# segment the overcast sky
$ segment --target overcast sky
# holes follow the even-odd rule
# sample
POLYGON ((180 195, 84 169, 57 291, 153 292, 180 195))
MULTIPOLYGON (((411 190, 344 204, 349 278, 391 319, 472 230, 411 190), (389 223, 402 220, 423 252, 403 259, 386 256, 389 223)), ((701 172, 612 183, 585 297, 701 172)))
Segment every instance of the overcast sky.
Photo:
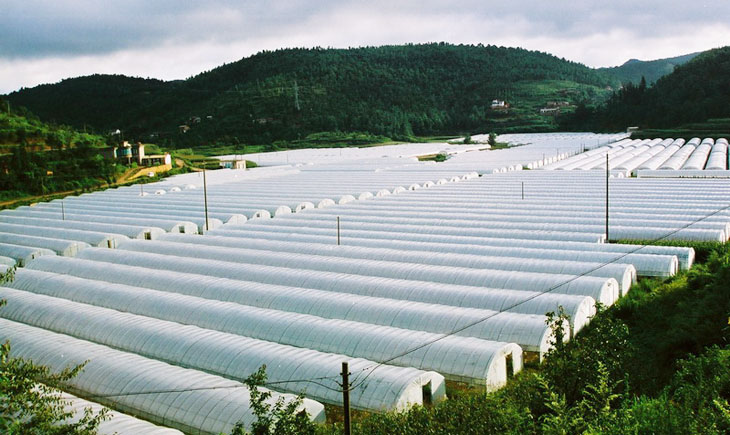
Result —
POLYGON ((54 83, 64 78, 97 73, 113 73, 170 80, 181 79, 266 49, 290 47, 340 47, 427 42, 476 43, 518 47, 547 52, 594 67, 618 65, 631 58, 646 60, 668 57, 730 45, 730 1, 624 0, 500 0, 466 0, 452 1, 412 0, 366 1, 330 0, 239 0, 115 0, 0 0, 0 94, 43 83, 54 83))

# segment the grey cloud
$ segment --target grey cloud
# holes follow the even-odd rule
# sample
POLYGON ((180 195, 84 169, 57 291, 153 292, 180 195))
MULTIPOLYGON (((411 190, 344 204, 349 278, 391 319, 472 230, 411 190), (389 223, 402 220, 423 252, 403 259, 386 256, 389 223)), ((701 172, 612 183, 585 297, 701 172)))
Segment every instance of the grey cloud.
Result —
MULTIPOLYGON (((128 49, 143 49, 166 44, 187 44, 201 40, 225 43, 282 35, 295 28, 299 31, 307 26, 327 26, 327 16, 347 16, 354 21, 369 14, 386 14, 405 17, 434 16, 464 17, 498 26, 501 33, 527 37, 546 36, 574 39, 620 30, 641 37, 671 36, 680 27, 697 28, 700 32, 703 25, 722 22, 730 13, 730 2, 719 0, 700 2, 677 1, 595 0, 586 1, 568 0, 539 1, 529 0, 494 1, 378 0, 369 1, 337 0, 306 1, 302 0, 243 1, 221 0, 201 1, 179 0, 134 0, 107 2, 84 0, 4 0, 0 30, 0 56, 8 59, 39 58, 51 56, 98 55, 128 49)), ((418 29, 402 29, 401 35, 424 34, 418 29)))
POLYGON ((3 7, 3 24, 0 28, 0 57, 13 58, 34 58, 58 55, 102 54, 129 48, 143 48, 167 42, 184 43, 199 40, 217 40, 226 41, 243 39, 251 35, 283 31, 290 22, 300 20, 308 14, 317 10, 303 1, 277 2, 276 7, 259 0, 246 2, 222 0, 200 2, 163 0, 159 1, 143 1, 135 0, 119 2, 77 1, 9 0, 3 7))

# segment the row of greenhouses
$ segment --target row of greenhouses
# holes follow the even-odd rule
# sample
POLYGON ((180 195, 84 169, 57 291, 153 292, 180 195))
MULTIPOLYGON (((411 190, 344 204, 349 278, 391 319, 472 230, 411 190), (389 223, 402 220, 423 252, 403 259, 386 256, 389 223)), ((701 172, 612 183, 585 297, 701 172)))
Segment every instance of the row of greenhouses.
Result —
POLYGON ((341 405, 341 362, 348 362, 356 386, 351 392, 352 407, 367 411, 393 410, 446 399, 446 380, 498 389, 527 362, 541 359, 552 348, 553 334, 545 314, 563 309, 570 317, 562 326, 568 339, 588 325, 598 303, 609 306, 630 291, 638 276, 667 277, 693 266, 693 248, 650 245, 655 240, 728 240, 730 216, 723 203, 730 189, 721 179, 631 179, 599 171, 521 170, 574 159, 573 154, 588 149, 582 158, 598 160, 607 149, 635 149, 625 135, 552 134, 509 137, 516 148, 492 151, 450 144, 446 163, 416 162, 414 154, 391 149, 364 157, 310 154, 322 159, 310 165, 302 152, 287 165, 253 170, 223 170, 186 174, 151 184, 125 187, 0 212, 0 264, 22 266, 0 292, 9 305, 0 312, 0 340, 11 340, 14 354, 57 368, 89 360, 88 366, 66 392, 159 425, 190 433, 228 433, 239 420, 249 429, 253 419, 245 378, 265 364, 273 400, 306 396, 301 406, 315 422, 324 420, 324 405, 341 405), (615 244, 607 241, 632 240, 641 244, 615 244))
POLYGON ((619 172, 625 175, 640 174, 644 171, 666 171, 665 175, 680 176, 683 171, 726 171, 728 167, 728 142, 726 138, 715 139, 711 138, 702 139, 695 137, 688 140, 682 138, 674 139, 626 139, 600 147, 548 165, 541 168, 547 170, 576 170, 606 169, 607 161, 609 170, 619 172), (676 173, 671 171, 681 171, 676 173))
MULTIPOLYGON (((250 407, 249 390, 243 383, 131 353, 5 318, 0 318, 0 329, 3 339, 12 342, 12 356, 25 358, 46 366, 55 371, 85 363, 84 370, 67 383, 68 392, 109 406, 118 411, 137 416, 164 426, 174 427, 184 432, 214 434, 231 432, 237 422, 242 421, 249 427, 255 418, 250 407)), ((306 399, 301 406, 315 419, 324 421, 324 409, 320 403, 306 399)), ((271 400, 291 401, 295 396, 273 393, 271 400)))

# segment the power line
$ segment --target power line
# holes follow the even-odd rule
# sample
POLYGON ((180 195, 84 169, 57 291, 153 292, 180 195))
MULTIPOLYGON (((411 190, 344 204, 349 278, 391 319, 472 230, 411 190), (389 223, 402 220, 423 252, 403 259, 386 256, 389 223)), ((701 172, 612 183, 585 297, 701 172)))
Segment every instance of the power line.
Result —
MULTIPOLYGON (((429 340, 421 344, 382 361, 375 361, 374 365, 361 369, 358 375, 350 385, 349 391, 352 391, 364 384, 374 371, 380 367, 409 354, 431 345, 446 338, 454 335, 498 315, 553 291, 561 287, 630 255, 637 252, 653 243, 661 241, 693 225, 718 214, 724 211, 730 210, 730 203, 659 237, 619 255, 615 258, 600 264, 578 275, 573 276, 563 282, 535 294, 494 313, 455 329, 434 339, 429 340), (369 372, 361 381, 357 382, 359 377, 365 372, 369 372)), ((248 388, 243 384, 238 385, 207 387, 199 387, 175 389, 156 390, 85 396, 91 400, 97 398, 120 397, 139 395, 177 393, 210 390, 242 388, 248 388)), ((339 379, 340 375, 305 379, 286 380, 267 382, 261 385, 265 387, 290 383, 312 383, 334 392, 343 393, 345 386, 335 382, 340 388, 334 388, 318 381, 339 379)))
MULTIPOLYGON (((472 322, 466 325, 455 329, 448 333, 417 346, 378 363, 374 366, 363 368, 356 378, 350 390, 353 390, 363 384, 367 379, 376 369, 397 359, 426 347, 439 341, 463 331, 487 320, 499 314, 503 313, 529 301, 551 292, 565 285, 617 261, 646 247, 649 244, 644 244, 627 252, 620 255, 614 259, 601 264, 588 270, 581 274, 572 277, 564 282, 553 286, 544 291, 538 293, 499 311, 472 322), (358 383, 357 378, 363 374, 367 370, 371 371, 358 383)), ((727 205, 674 230, 660 237, 650 240, 650 244, 661 241, 695 224, 729 209, 730 205, 727 205)))
MULTIPOLYGON (((235 385, 220 386, 208 387, 194 387, 175 389, 164 389, 117 393, 113 394, 87 395, 86 398, 90 400, 104 398, 157 394, 183 393, 188 392, 225 389, 248 388, 245 384, 239 384, 235 385)), ((318 378, 306 379, 299 379, 268 382, 259 385, 265 387, 289 383, 313 383, 335 392, 341 393, 343 389, 333 388, 317 381, 322 380, 329 380, 338 379, 340 376, 327 376, 318 378)))

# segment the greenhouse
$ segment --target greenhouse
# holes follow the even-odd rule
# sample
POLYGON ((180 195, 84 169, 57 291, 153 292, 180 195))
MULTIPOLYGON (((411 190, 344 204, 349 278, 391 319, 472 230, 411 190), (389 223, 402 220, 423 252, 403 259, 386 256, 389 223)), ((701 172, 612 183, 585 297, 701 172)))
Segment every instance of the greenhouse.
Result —
MULTIPOLYGON (((621 290, 615 278, 547 273, 527 272, 465 267, 427 265, 403 262, 318 256, 294 253, 225 248, 196 245, 187 246, 169 242, 153 242, 137 243, 130 241, 121 245, 120 249, 134 251, 214 260, 238 264, 239 273, 248 273, 249 279, 293 286, 292 280, 286 283, 261 275, 293 276, 306 271, 320 271, 325 273, 325 279, 333 274, 347 274, 347 280, 358 277, 379 277, 503 289, 550 291, 560 293, 590 296, 606 305, 612 305, 618 298, 621 290)), ((619 275, 627 292, 635 275, 635 269, 629 265, 621 267, 619 275)))
POLYGON ((76 221, 63 219, 64 220, 11 216, 0 213, 0 222, 33 227, 49 228, 70 229, 120 234, 133 239, 142 239, 153 240, 166 232, 162 228, 131 225, 76 221))
POLYGON ((55 238, 86 243, 92 246, 98 247, 115 248, 123 240, 129 239, 125 236, 120 234, 114 234, 91 231, 60 228, 55 228, 28 226, 14 224, 0 223, 0 233, 7 233, 38 237, 44 237, 55 238))
POLYGON ((53 251, 43 248, 36 248, 11 244, 5 243, 0 243, 0 256, 12 259, 20 268, 26 265, 31 261, 43 255, 56 255, 53 251))
MULTIPOLYGON (((445 253, 417 252, 347 246, 339 246, 311 243, 306 244, 294 242, 283 243, 269 242, 260 239, 252 240, 247 239, 245 249, 260 252, 286 252, 298 254, 314 255, 318 257, 334 257, 369 260, 380 260, 392 262, 428 264, 438 266, 444 266, 528 272, 595 276, 613 278, 618 281, 622 294, 628 291, 631 285, 636 279, 636 270, 633 265, 623 263, 603 264, 599 262, 575 261, 564 261, 549 259, 527 259, 523 257, 494 256, 445 253)), ((162 241, 173 241, 177 243, 187 243, 192 240, 197 245, 203 244, 214 247, 216 239, 201 238, 202 243, 190 238, 180 238, 170 234, 171 238, 163 238, 162 241)), ((228 238, 226 244, 220 247, 242 249, 240 239, 228 238)), ((196 250, 195 246, 189 249, 196 250)))
POLYGON ((70 418, 64 420, 64 423, 71 424, 79 422, 83 417, 86 410, 89 409, 95 414, 99 414, 102 410, 106 410, 106 419, 99 424, 96 432, 100 435, 137 435, 141 434, 152 435, 183 435, 183 433, 175 429, 155 425, 147 421, 139 419, 129 415, 114 411, 97 403, 85 400, 65 392, 57 392, 58 396, 64 404, 64 411, 72 414, 70 418))
POLYGON ((567 339, 588 325, 598 302, 609 306, 630 290, 638 276, 669 277, 692 266, 695 256, 693 248, 651 245, 664 240, 727 241, 730 236, 729 184, 727 139, 632 139, 625 135, 563 134, 507 135, 502 140, 523 146, 492 152, 479 151, 485 146, 414 144, 357 149, 302 150, 257 156, 284 166, 184 174, 141 186, 126 186, 0 212, 0 269, 19 265, 15 280, 0 289, 0 297, 10 302, 0 313, 0 340, 12 339, 13 351, 56 369, 90 359, 87 369, 69 386, 70 393, 171 429, 165 433, 228 433, 239 418, 252 422, 248 391, 241 381, 264 364, 276 399, 302 393, 308 398, 303 405, 315 422, 324 420, 324 406, 341 404, 340 373, 342 362, 347 361, 354 378, 367 381, 350 394, 353 407, 368 412, 398 410, 446 398, 446 380, 497 389, 528 362, 539 360, 550 351, 554 337, 545 315, 563 309, 570 316, 563 326, 567 339), (443 163, 416 161, 424 149, 450 155, 443 163))
POLYGON ((112 213, 100 211, 99 213, 89 210, 85 210, 79 213, 70 213, 65 211, 61 213, 61 207, 51 207, 44 204, 39 204, 33 207, 21 207, 11 210, 4 210, 0 212, 0 216, 5 215, 47 219, 62 220, 66 219, 75 221, 104 223, 109 224, 137 225, 158 227, 163 229, 168 232, 181 233, 197 233, 198 227, 193 222, 173 219, 168 220, 142 216, 132 217, 125 217, 112 213))
POLYGON ((680 138, 632 140, 626 139, 599 147, 591 150, 539 168, 547 170, 564 170, 577 169, 581 170, 606 169, 605 155, 609 155, 609 169, 623 171, 625 176, 638 171, 657 171, 664 172, 663 176, 680 177, 684 171, 723 171, 728 169, 728 157, 727 140, 723 137, 716 141, 711 138, 701 139, 696 137, 686 141, 680 138))
POLYGON ((91 246, 88 243, 68 240, 45 237, 40 237, 9 233, 0 233, 0 243, 5 243, 30 247, 34 247, 48 249, 54 252, 58 255, 70 257, 74 256, 81 250, 91 246))
POLYGON ((325 319, 315 316, 264 309, 129 286, 68 277, 65 281, 55 280, 53 286, 46 286, 23 278, 24 273, 19 273, 11 287, 54 296, 64 296, 75 301, 164 320, 194 325, 204 328, 283 344, 378 361, 389 359, 391 364, 437 372, 449 379, 496 387, 504 384, 507 378, 506 359, 511 357, 515 371, 521 370, 521 349, 516 344, 453 336, 434 341, 434 345, 391 359, 393 356, 440 336, 430 333, 342 320, 325 319), (463 355, 458 361, 445 355, 463 355))
POLYGON ((17 262, 16 260, 10 257, 0 255, 0 273, 4 273, 9 268, 16 266, 17 262))
MULTIPOLYGON (((269 382, 276 383, 278 389, 333 404, 341 404, 341 396, 335 381, 329 381, 330 387, 298 381, 298 379, 336 379, 343 360, 348 362, 353 371, 375 366, 374 362, 283 345, 122 312, 23 291, 0 288, 0 297, 10 302, 2 316, 8 319, 158 360, 244 382, 247 376, 265 365, 269 382)), ((367 387, 353 391, 352 402, 354 408, 375 411, 402 409, 413 404, 422 404, 422 388, 426 385, 431 392, 430 400, 436 402, 445 399, 444 378, 436 373, 386 365, 369 377, 367 387)))
POLYGON ((464 264, 477 264, 481 261, 499 261, 502 257, 507 261, 519 261, 523 263, 522 259, 532 259, 558 262, 563 267, 578 263, 594 264, 598 263, 608 265, 612 263, 633 265, 640 276, 673 276, 678 270, 679 264, 676 255, 622 254, 575 249, 554 249, 502 246, 493 246, 488 244, 491 239, 485 239, 485 245, 465 245, 453 243, 438 243, 341 237, 341 246, 324 243, 321 237, 296 234, 282 235, 278 233, 263 234, 256 232, 238 231, 234 233, 219 232, 226 235, 209 235, 204 238, 173 234, 165 234, 158 240, 236 248, 242 247, 273 251, 295 252, 347 257, 394 260, 398 258, 404 258, 411 262, 446 264, 451 261, 464 264))
MULTIPOLYGON (((474 337, 489 340, 515 342, 526 351, 538 353, 541 358, 549 349, 552 336, 544 315, 528 315, 520 313, 429 304, 416 302, 355 295, 338 295, 334 298, 331 292, 212 278, 200 275, 164 273, 158 274, 153 282, 131 278, 123 281, 124 275, 115 269, 109 272, 115 276, 115 281, 126 284, 217 300, 221 300, 256 307, 312 315, 326 318, 348 320, 365 323, 438 333, 449 333, 468 325, 472 327, 458 331, 456 335, 474 337)), ((19 273, 25 281, 34 276, 44 277, 43 272, 33 270, 19 273)), ((566 325, 566 335, 571 335, 566 325)), ((576 325, 577 330, 584 325, 576 325)))
MULTIPOLYGON (((12 341, 11 356, 32 360, 55 371, 89 361, 82 372, 69 381, 69 393, 87 397, 122 412, 132 414, 161 425, 172 427, 187 433, 206 434, 229 433, 239 420, 249 429, 255 417, 250 409, 248 389, 241 383, 198 371, 179 367, 53 332, 0 318, 0 339, 12 341)), ((320 403, 304 398, 303 408, 314 421, 324 421, 324 407, 320 403)), ((272 399, 292 400, 294 396, 279 395, 274 392, 272 399)))
MULTIPOLYGON (((418 321, 426 323, 424 330, 432 332, 445 332, 437 328, 451 326, 450 314, 464 315, 467 322, 474 311, 464 313, 449 310, 448 307, 456 307, 539 315, 558 310, 561 305, 570 316, 571 326, 574 331, 580 330, 595 312, 595 301, 589 297, 558 294, 492 289, 488 291, 465 286, 445 286, 420 282, 378 286, 368 290, 358 291, 348 287, 338 290, 346 293, 335 298, 332 291, 275 285, 181 272, 148 269, 141 267, 77 259, 73 262, 46 258, 35 261, 30 270, 23 271, 23 278, 36 271, 46 271, 61 274, 71 274, 79 277, 179 293, 209 299, 227 301, 265 308, 289 310, 334 318, 347 316, 348 320, 363 320, 353 304, 363 303, 365 307, 387 301, 391 307, 400 307, 399 301, 404 301, 408 310, 391 321, 416 321, 406 313, 415 312, 424 317, 418 321), (432 304, 446 307, 438 314, 439 322, 425 322, 433 319, 432 304), (342 303, 349 303, 354 306, 349 310, 340 309, 342 303), (328 312, 327 307, 334 307, 335 311, 328 312), (363 295, 366 299, 350 298, 363 295), (419 303, 428 305, 423 308, 419 303)), ((385 325, 392 319, 378 317, 385 325)), ((466 336, 471 332, 471 328, 460 332, 466 336)), ((376 322, 371 315, 369 322, 376 322)))

